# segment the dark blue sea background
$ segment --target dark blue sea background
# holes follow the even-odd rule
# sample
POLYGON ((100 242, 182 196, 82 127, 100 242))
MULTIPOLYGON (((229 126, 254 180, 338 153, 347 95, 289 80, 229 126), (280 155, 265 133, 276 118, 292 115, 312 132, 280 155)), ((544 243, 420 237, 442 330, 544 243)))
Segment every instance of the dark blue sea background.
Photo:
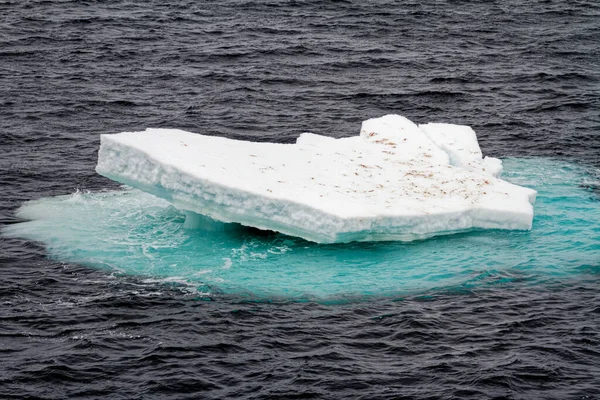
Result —
MULTIPOLYGON (((243 140, 291 143, 306 130, 334 137, 357 135, 364 120, 396 112, 420 123, 433 121, 471 125, 477 133, 484 154, 499 157, 551 157, 597 170, 600 166, 600 3, 596 1, 358 1, 190 1, 184 0, 138 1, 0 0, 0 223, 6 227, 20 222, 14 212, 29 199, 119 188, 118 184, 94 173, 100 134, 165 127, 243 140)), ((489 276, 479 285, 336 303, 258 298, 221 293, 206 296, 177 285, 61 261, 48 256, 43 243, 4 236, 0 240, 0 398, 63 399, 233 398, 254 399, 426 399, 600 399, 600 259, 582 266, 577 278, 553 280, 533 285, 526 280, 489 276)), ((600 200, 599 177, 591 175, 584 185, 590 196, 600 200)))

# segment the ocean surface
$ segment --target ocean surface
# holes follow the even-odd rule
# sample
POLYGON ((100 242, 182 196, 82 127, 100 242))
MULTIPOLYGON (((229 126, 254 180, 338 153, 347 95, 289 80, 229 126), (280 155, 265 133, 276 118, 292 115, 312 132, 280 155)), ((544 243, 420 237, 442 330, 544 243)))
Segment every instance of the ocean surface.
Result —
POLYGON ((399 398, 600 399, 600 4, 596 1, 395 2, 389 1, 53 1, 0 1, 0 332, 0 398, 60 399, 235 398, 395 399, 399 398), (506 179, 536 188, 540 193, 532 232, 474 232, 406 244, 391 243, 318 246, 284 236, 248 230, 232 236, 195 236, 180 229, 183 216, 175 209, 95 174, 99 135, 161 126, 244 140, 290 143, 304 131, 338 137, 357 135, 364 119, 399 113, 417 122, 450 122, 474 127, 484 154, 505 159, 506 179))

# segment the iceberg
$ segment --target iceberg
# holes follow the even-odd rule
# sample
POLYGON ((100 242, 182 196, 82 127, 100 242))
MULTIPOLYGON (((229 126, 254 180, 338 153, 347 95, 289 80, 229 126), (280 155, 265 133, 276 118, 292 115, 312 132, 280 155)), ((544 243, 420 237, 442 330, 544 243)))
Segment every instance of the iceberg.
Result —
POLYGON ((96 170, 99 174, 167 200, 194 222, 190 225, 209 225, 212 220, 275 231, 319 243, 342 243, 356 241, 408 241, 480 228, 523 230, 531 229, 536 191, 500 180, 502 165, 500 160, 482 156, 475 132, 470 127, 437 123, 418 125, 398 114, 363 121, 359 136, 338 139, 304 132, 294 144, 260 143, 209 136, 171 129, 148 129, 144 131, 102 135, 96 170))

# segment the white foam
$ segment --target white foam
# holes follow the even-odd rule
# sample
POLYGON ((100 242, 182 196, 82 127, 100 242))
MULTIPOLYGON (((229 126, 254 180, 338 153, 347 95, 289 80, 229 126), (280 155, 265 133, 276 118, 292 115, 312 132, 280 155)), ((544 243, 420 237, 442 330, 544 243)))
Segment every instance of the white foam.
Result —
POLYGON ((531 229, 535 191, 514 185, 496 178, 501 170, 499 160, 482 157, 475 134, 469 127, 444 124, 417 125, 402 116, 388 115, 363 122, 360 136, 338 139, 307 133, 301 135, 295 144, 258 143, 207 136, 171 129, 148 129, 143 132, 128 132, 112 135, 102 135, 97 172, 107 177, 164 198, 180 209, 197 213, 224 222, 234 222, 253 227, 277 231, 322 243, 381 240, 411 240, 476 228, 531 229))

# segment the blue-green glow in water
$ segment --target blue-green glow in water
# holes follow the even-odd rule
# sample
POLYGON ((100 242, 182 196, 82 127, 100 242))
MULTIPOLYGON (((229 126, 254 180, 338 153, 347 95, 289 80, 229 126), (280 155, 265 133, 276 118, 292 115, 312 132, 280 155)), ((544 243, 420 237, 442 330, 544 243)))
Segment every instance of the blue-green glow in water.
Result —
POLYGON ((533 230, 529 232, 515 231, 480 231, 441 237, 410 243, 389 242, 319 245, 283 235, 242 228, 236 230, 208 231, 183 229, 184 215, 164 201, 135 190, 89 193, 41 199, 24 204, 17 214, 29 221, 5 227, 3 235, 44 242, 51 258, 169 282, 179 282, 209 293, 228 293, 256 298, 340 299, 370 296, 396 296, 438 288, 467 288, 493 284, 508 284, 515 280, 539 283, 575 273, 597 273, 600 268, 600 204, 598 197, 586 184, 594 179, 583 166, 545 159, 507 159, 505 163, 504 179, 538 190, 533 230))

